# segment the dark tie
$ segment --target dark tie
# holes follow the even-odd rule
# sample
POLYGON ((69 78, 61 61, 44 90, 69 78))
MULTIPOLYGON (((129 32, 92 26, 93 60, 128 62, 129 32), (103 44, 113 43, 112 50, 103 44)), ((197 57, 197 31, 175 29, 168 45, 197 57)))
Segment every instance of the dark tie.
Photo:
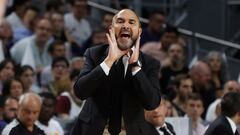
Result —
POLYGON ((111 80, 112 84, 111 104, 111 108, 109 117, 108 130, 111 135, 117 135, 120 133, 121 129, 121 104, 121 89, 123 85, 124 79, 124 66, 122 62, 122 58, 120 59, 119 59, 117 63, 113 65, 111 73, 112 78, 110 78, 114 80, 111 80))
POLYGON ((235 135, 239 135, 238 131, 236 129, 235 135))
POLYGON ((166 126, 160 128, 158 129, 164 133, 164 135, 170 135, 172 134, 168 132, 170 132, 167 128, 166 126))

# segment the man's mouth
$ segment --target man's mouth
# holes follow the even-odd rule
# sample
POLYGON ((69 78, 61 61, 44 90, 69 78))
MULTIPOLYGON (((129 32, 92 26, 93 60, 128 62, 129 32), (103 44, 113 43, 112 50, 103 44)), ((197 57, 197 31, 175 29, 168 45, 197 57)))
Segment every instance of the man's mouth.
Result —
POLYGON ((123 38, 130 38, 131 36, 131 35, 127 33, 124 33, 120 34, 120 37, 123 38))

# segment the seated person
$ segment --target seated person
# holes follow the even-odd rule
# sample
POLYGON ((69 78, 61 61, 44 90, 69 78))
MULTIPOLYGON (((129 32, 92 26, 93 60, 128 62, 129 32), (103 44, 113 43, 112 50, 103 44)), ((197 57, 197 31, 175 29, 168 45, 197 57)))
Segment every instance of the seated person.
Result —
POLYGON ((152 130, 151 130, 149 135, 175 135, 175 132, 171 124, 165 122, 165 118, 167 111, 166 101, 163 96, 159 106, 154 110, 148 111, 149 110, 145 110, 145 119, 151 124, 152 130))

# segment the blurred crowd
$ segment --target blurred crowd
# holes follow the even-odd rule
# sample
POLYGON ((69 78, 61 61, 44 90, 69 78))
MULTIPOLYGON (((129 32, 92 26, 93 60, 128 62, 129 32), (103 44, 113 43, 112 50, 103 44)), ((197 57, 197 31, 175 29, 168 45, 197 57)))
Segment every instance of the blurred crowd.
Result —
MULTIPOLYGON (((14 0, 9 2, 4 19, 0 25, 0 131, 5 135, 10 125, 17 121, 24 124, 31 125, 36 125, 48 135, 52 134, 57 135, 68 134, 84 103, 76 97, 73 91, 73 86, 77 77, 84 65, 84 53, 87 48, 102 44, 107 44, 106 33, 112 22, 113 14, 105 12, 99 12, 97 15, 90 11, 94 10, 87 5, 87 0, 71 0, 67 1, 51 0, 14 0)), ((143 29, 141 40, 141 51, 157 59, 161 64, 161 69, 159 72, 159 82, 166 107, 166 113, 161 117, 188 117, 191 121, 191 128, 194 135, 203 135, 208 125, 220 114, 221 110, 219 105, 222 96, 231 91, 235 91, 240 92, 240 86, 238 82, 234 80, 229 80, 228 65, 221 52, 213 51, 209 52, 202 60, 196 60, 189 64, 187 50, 189 45, 186 38, 179 33, 176 27, 171 25, 166 20, 168 14, 160 10, 154 11, 149 15, 149 23, 143 29)))

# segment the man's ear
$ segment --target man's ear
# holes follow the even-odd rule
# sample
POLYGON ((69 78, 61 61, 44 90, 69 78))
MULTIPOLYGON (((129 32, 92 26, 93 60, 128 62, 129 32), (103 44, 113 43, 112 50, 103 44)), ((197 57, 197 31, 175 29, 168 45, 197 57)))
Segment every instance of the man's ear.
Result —
POLYGON ((139 34, 141 35, 142 32, 142 28, 139 28, 139 34))

